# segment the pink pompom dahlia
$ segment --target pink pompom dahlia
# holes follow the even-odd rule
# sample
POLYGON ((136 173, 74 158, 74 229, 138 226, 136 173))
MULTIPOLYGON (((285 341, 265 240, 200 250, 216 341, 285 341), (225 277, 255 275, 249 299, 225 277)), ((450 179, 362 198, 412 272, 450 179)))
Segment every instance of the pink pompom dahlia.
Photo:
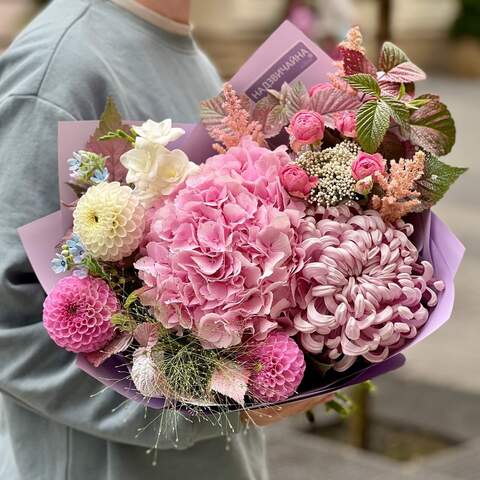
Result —
POLYGON ((114 293, 105 281, 91 277, 79 278, 72 275, 61 279, 45 301, 43 311, 43 319, 44 325, 53 341, 62 348, 77 353, 88 353, 101 349, 113 338, 114 328, 110 321, 112 314, 118 311, 119 307, 118 301, 114 293))
POLYGON ((252 373, 249 378, 248 392, 256 401, 271 402, 276 402, 285 400, 295 393, 303 378, 306 366, 303 352, 300 349, 295 341, 284 332, 273 332, 262 342, 253 342, 249 345, 247 353, 239 359, 252 373))
POLYGON ((326 362, 333 363, 336 370, 343 371, 349 368, 359 356, 373 363, 382 361, 393 351, 404 345, 406 341, 415 337, 428 318, 429 308, 437 304, 437 291, 443 290, 443 283, 433 279, 433 267, 429 262, 418 260, 418 251, 408 238, 414 227, 399 220, 395 225, 384 222, 377 211, 367 211, 361 214, 354 208, 342 206, 335 208, 319 208, 305 221, 302 246, 305 252, 305 262, 297 283, 297 299, 301 311, 296 311, 294 325, 299 332, 302 345, 309 352, 321 355, 326 362))
POLYGON ((293 297, 293 277, 301 266, 302 253, 297 247, 297 228, 304 215, 304 202, 291 198, 280 182, 279 172, 290 160, 285 148, 281 147, 273 151, 263 148, 247 137, 238 147, 232 147, 226 153, 209 158, 197 174, 189 177, 184 184, 150 215, 144 256, 135 265, 146 288, 142 296, 142 302, 163 314, 156 317, 167 327, 192 329, 207 347, 225 348, 239 343, 244 333, 263 337, 277 325, 277 319, 285 308, 290 307, 293 297))

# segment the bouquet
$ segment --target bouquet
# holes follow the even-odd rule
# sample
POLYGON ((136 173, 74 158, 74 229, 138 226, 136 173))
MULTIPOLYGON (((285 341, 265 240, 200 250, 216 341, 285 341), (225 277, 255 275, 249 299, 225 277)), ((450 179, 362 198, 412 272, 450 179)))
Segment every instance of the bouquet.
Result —
POLYGON ((20 232, 33 266, 48 292, 42 317, 48 334, 58 346, 78 354, 78 366, 124 395, 155 408, 174 408, 196 414, 207 409, 223 412, 271 405, 338 390, 401 366, 403 349, 424 338, 448 319, 453 303, 453 278, 464 249, 430 210, 465 169, 449 166, 437 158, 450 152, 455 140, 455 126, 448 109, 435 94, 415 96, 415 84, 426 76, 396 45, 386 42, 376 65, 367 58, 359 29, 353 28, 338 48, 340 61, 334 62, 287 22, 266 42, 219 96, 201 103, 202 124, 193 127, 173 124, 171 120, 124 123, 111 100, 96 129, 92 122, 76 122, 59 126, 62 211, 26 227, 20 232), (57 279, 45 271, 51 250, 55 251, 51 265, 57 279), (265 59, 279 58, 273 65, 265 59))

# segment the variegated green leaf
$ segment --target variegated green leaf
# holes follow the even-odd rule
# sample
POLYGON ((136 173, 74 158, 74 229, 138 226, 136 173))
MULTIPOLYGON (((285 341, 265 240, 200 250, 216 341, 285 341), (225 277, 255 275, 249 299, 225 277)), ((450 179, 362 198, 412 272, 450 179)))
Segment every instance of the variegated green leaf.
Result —
POLYGON ((390 70, 386 73, 381 79, 390 82, 403 83, 407 83, 425 80, 426 76, 425 72, 413 63, 409 61, 401 63, 390 70))
POLYGON ((268 94, 256 103, 252 116, 253 120, 258 121, 262 125, 262 129, 264 134, 267 139, 276 135, 281 131, 277 129, 277 125, 273 126, 268 124, 268 118, 272 110, 279 105, 279 95, 277 96, 270 92, 268 94))
POLYGON ((307 90, 305 86, 302 82, 297 82, 291 86, 286 96, 285 101, 285 108, 287 115, 289 119, 295 115, 300 110, 308 108, 310 100, 307 90))
POLYGON ((387 41, 383 44, 379 60, 379 68, 385 72, 389 71, 401 63, 409 61, 408 56, 403 51, 393 43, 387 41))
POLYGON ((353 88, 358 91, 372 95, 376 96, 380 96, 380 87, 376 79, 372 76, 368 74, 360 73, 358 74, 352 75, 344 77, 344 80, 353 88))
POLYGON ((372 99, 363 104, 357 112, 356 120, 357 138, 363 150, 369 153, 373 153, 377 150, 385 135, 390 125, 391 108, 382 100, 372 99))
POLYGON ((404 128, 408 128, 408 121, 410 116, 410 112, 408 108, 405 103, 401 101, 385 95, 382 99, 390 108, 390 116, 394 119, 396 123, 404 128))
POLYGON ((416 182, 416 189, 421 193, 421 197, 423 208, 429 208, 437 203, 446 193, 451 186, 468 168, 464 168, 451 166, 441 161, 433 155, 428 154, 426 158, 423 176, 416 182))
POLYGON ((429 99, 429 102, 413 112, 410 117, 410 138, 413 143, 421 147, 431 153, 440 156, 445 155, 450 152, 455 142, 456 135, 455 124, 453 119, 447 107, 439 100, 437 96, 427 94, 421 96, 416 99, 429 99))

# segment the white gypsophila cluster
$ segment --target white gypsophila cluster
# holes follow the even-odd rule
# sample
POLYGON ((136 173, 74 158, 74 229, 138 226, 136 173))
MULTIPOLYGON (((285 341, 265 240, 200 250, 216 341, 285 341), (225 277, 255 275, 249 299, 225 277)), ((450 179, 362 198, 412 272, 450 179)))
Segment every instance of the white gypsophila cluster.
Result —
POLYGON ((355 187, 356 181, 352 175, 351 165, 357 156, 360 149, 358 145, 349 141, 345 141, 333 147, 314 152, 308 151, 301 154, 296 161, 309 175, 315 175, 318 179, 318 184, 312 191, 309 196, 308 201, 313 204, 329 207, 354 200, 356 197, 355 187))

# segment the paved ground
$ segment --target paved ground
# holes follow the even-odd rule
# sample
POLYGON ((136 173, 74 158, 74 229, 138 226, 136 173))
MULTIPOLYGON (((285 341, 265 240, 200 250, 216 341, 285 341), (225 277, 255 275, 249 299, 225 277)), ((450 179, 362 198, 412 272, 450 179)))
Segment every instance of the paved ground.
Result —
POLYGON ((406 422, 447 435, 463 443, 421 461, 405 464, 399 464, 376 455, 355 450, 302 432, 303 419, 299 418, 271 427, 268 432, 272 480, 306 479, 333 480, 384 480, 479 480, 480 474, 480 377, 478 370, 480 359, 480 221, 479 213, 480 200, 480 134, 478 117, 480 109, 480 81, 445 78, 430 79, 422 90, 440 94, 451 110, 456 120, 458 131, 457 144, 447 161, 458 166, 466 166, 470 169, 435 210, 451 227, 467 248, 465 259, 458 274, 456 304, 453 317, 447 325, 428 339, 408 351, 406 367, 379 382, 375 411, 381 416, 402 423, 406 422))
POLYGON ((447 385, 480 393, 480 376, 478 372, 478 363, 480 359, 480 215, 480 132, 479 128, 480 94, 480 81, 465 80, 449 78, 436 78, 428 82, 425 89, 440 94, 451 110, 457 125, 457 143, 453 151, 446 159, 449 163, 459 166, 466 166, 471 169, 458 182, 435 210, 449 225, 466 246, 466 254, 457 277, 457 289, 455 310, 451 321, 443 328, 416 347, 408 351, 408 362, 399 375, 403 377, 416 379, 441 385, 447 385))

